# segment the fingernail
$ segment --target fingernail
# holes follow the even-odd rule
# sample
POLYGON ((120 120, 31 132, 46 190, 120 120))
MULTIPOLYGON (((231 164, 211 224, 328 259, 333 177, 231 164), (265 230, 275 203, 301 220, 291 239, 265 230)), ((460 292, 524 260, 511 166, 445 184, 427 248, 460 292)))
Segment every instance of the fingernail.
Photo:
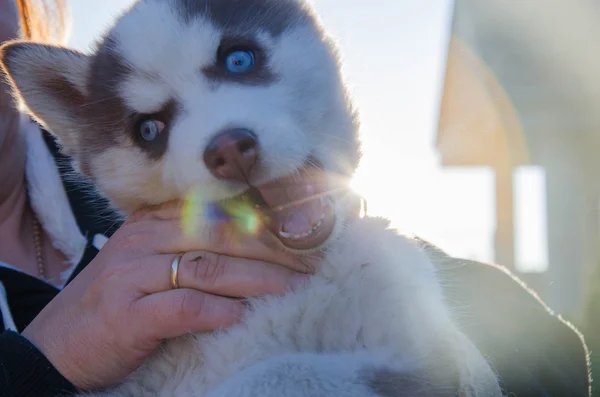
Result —
POLYGON ((306 286, 309 282, 310 280, 310 276, 296 273, 291 276, 289 281, 290 287, 292 291, 295 291, 306 286))

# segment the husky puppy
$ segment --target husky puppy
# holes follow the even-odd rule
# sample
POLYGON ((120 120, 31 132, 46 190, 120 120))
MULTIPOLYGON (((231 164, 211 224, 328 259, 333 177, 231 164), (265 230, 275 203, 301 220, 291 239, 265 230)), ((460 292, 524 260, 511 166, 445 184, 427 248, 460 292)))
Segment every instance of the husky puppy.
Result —
POLYGON ((188 336, 170 341, 122 384, 94 395, 133 397, 341 397, 502 396, 498 381, 485 359, 454 323, 434 265, 414 242, 389 229, 387 220, 355 216, 356 198, 347 187, 360 158, 358 119, 341 76, 339 55, 311 8, 301 0, 139 0, 119 18, 90 55, 65 48, 37 43, 13 42, 3 46, 0 59, 19 100, 36 119, 57 136, 78 167, 125 214, 141 207, 183 197, 200 186, 200 202, 207 203, 248 196, 261 203, 261 211, 269 214, 265 227, 281 247, 298 255, 322 255, 319 268, 308 285, 282 296, 253 299, 243 323, 225 331, 188 336))

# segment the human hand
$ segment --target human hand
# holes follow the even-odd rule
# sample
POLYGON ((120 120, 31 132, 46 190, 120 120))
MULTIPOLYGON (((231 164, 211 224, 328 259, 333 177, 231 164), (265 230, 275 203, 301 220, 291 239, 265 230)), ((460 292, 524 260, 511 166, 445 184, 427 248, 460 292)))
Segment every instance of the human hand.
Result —
POLYGON ((184 237, 180 224, 179 203, 171 203, 158 208, 145 209, 131 216, 104 246, 97 256, 33 321, 21 334, 32 342, 69 381, 82 390, 95 390, 113 385, 134 371, 153 350, 165 339, 183 335, 190 331, 204 332, 234 325, 240 318, 245 306, 238 298, 284 293, 287 288, 304 283, 306 276, 290 269, 304 269, 297 258, 269 248, 257 239, 224 240, 218 232, 210 233, 209 241, 197 241, 184 237), (179 289, 173 289, 170 281, 171 265, 178 253, 185 253, 181 259, 178 274, 179 289))

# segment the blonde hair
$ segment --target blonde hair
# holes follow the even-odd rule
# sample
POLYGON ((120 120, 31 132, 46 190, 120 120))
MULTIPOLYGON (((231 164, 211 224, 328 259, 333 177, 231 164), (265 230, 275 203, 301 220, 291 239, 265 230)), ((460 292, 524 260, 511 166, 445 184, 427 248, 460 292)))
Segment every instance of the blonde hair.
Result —
POLYGON ((68 11, 65 0, 15 0, 19 11, 21 31, 21 38, 34 41, 58 44, 65 44, 67 37, 68 11))

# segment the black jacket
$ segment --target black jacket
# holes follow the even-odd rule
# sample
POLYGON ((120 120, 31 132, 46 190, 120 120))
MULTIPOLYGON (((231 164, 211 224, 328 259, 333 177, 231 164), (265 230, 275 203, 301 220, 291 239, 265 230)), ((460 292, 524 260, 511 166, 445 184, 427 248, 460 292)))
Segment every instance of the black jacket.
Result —
MULTIPOLYGON (((423 241, 423 245, 433 259, 439 262, 443 273, 447 297, 461 311, 455 315, 463 330, 477 345, 498 373, 507 392, 516 397, 588 397, 590 388, 588 354, 582 338, 574 328, 556 316, 528 289, 501 267, 453 258, 423 241)), ((75 388, 55 370, 40 352, 25 339, 13 332, 4 332, 0 337, 0 397, 53 397, 67 395, 76 392, 75 388)), ((9 300, 13 301, 14 319, 18 329, 22 330, 59 291, 51 286, 21 273, 7 269, 0 269, 0 279, 6 287, 9 300)), ((118 225, 97 216, 98 199, 94 197, 93 208, 86 191, 63 179, 72 207, 80 228, 88 237, 98 233, 110 236, 118 225)), ((73 277, 93 259, 98 252, 90 243, 73 277)), ((47 144, 61 165, 65 159, 58 152, 53 139, 46 135, 47 144)))

